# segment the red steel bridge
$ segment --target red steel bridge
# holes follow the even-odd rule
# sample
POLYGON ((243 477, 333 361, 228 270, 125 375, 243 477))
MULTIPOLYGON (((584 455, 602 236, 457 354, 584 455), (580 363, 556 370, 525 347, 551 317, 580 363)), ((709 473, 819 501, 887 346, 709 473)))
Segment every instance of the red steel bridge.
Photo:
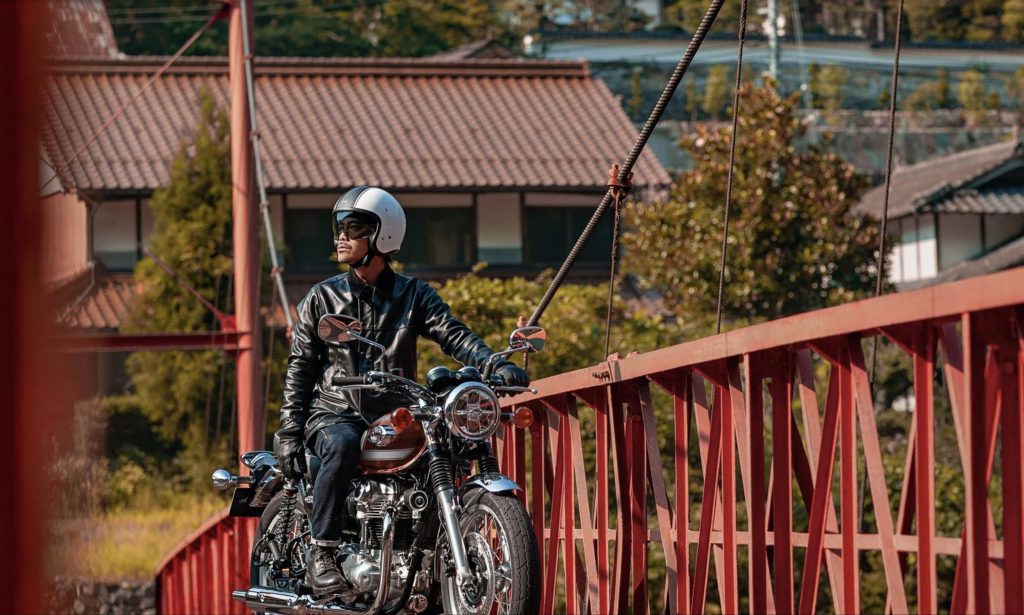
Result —
MULTIPOLYGON (((876 298, 781 319, 674 346, 619 358, 536 382, 539 393, 508 402, 530 405, 538 419, 530 431, 504 432, 495 439, 504 470, 520 483, 542 550, 544 612, 598 613, 791 612, 883 610, 887 612, 1024 613, 1024 272, 1023 268, 969 280, 876 298), (902 439, 907 453, 895 471, 887 467, 877 422, 870 358, 879 338, 894 344, 912 365, 914 410, 902 439), (861 602, 882 588, 886 597, 882 609, 861 602), (940 492, 955 506, 936 509, 940 492)), ((44 54, 33 34, 43 30, 40 2, 0 2, 0 38, 13 69, 0 72, 1 96, 0 175, 10 195, 8 224, 0 225, 1 271, 9 292, 0 305, 0 324, 8 351, 0 354, 0 405, 12 418, 0 432, 0 450, 11 471, 6 484, 10 505, 0 508, 0 567, 10 587, 0 598, 0 612, 40 612, 41 537, 45 536, 45 445, 59 426, 59 416, 45 412, 61 388, 40 341, 44 303, 32 254, 38 253, 38 77, 33 69, 44 54)), ((248 586, 248 558, 254 520, 214 516, 170 554, 158 569, 159 609, 165 613, 242 613, 230 590, 248 586)), ((239 320, 238 335, 225 340, 258 367, 258 328, 239 320)), ((232 85, 235 143, 246 143, 244 82, 237 77, 232 85)), ((242 72, 238 14, 232 14, 231 47, 237 74, 242 72)), ((235 169, 238 203, 250 201, 248 169, 235 169)), ((259 399, 258 378, 240 379, 239 401, 259 399)), ((245 215, 246 240, 253 247, 255 215, 245 215)), ((258 419, 241 439, 244 447, 260 431, 258 419)), ((252 276, 255 259, 240 260, 252 276)), ((232 160, 247 160, 243 149, 232 160)))
MULTIPOLYGON (((885 613, 1024 613, 1024 267, 979 278, 876 298, 781 319, 654 351, 637 354, 537 381, 538 394, 512 398, 510 405, 528 404, 540 419, 527 431, 506 431, 495 439, 504 471, 519 483, 543 552, 543 613, 701 613, 716 607, 725 613, 860 612, 864 584, 885 582, 885 613), (905 438, 907 452, 898 477, 884 467, 870 374, 872 338, 891 340, 912 362, 914 411, 905 438), (956 439, 958 479, 936 484, 938 424, 952 424, 956 439), (952 488, 962 483, 964 497, 956 506, 963 519, 952 534, 936 526, 936 491, 952 488), (956 563, 954 576, 936 574, 939 558, 956 563), (870 497, 861 505, 861 483, 870 497)), ((229 599, 231 590, 247 586, 252 522, 221 514, 182 543, 159 567, 160 609, 166 613, 244 612, 229 599)))

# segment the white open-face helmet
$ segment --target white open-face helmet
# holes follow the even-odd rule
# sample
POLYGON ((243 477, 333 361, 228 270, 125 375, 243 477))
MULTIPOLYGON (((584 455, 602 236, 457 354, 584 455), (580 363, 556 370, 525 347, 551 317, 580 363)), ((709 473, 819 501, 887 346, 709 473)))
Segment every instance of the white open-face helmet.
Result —
POLYGON ((339 228, 342 221, 350 217, 360 218, 374 225, 375 229, 369 239, 370 254, 392 255, 401 248, 406 229, 406 218, 402 207, 396 198, 380 188, 365 186, 360 186, 347 191, 335 204, 332 211, 332 232, 336 242, 339 228))

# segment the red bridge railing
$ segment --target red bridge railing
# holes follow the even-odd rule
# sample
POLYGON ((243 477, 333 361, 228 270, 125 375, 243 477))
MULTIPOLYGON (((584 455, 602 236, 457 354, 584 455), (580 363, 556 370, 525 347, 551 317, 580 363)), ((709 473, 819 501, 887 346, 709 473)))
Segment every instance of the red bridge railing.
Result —
POLYGON ((512 400, 532 407, 539 420, 527 434, 510 432, 498 441, 503 468, 520 483, 542 549, 545 585, 542 612, 639 613, 656 608, 672 613, 702 613, 713 595, 722 612, 888 612, 1024 612, 1024 449, 1023 364, 1024 268, 976 279, 873 299, 778 320, 552 377, 535 383, 541 393, 512 400), (912 363, 914 412, 902 439, 907 445, 901 473, 885 469, 866 352, 876 334, 892 340, 912 363), (942 459, 957 475, 936 486, 936 424, 951 424, 957 459, 942 459), (936 491, 956 488, 960 482, 965 496, 942 515, 962 518, 953 531, 936 527, 936 491), (878 584, 884 584, 884 604, 861 604, 878 584), (865 525, 860 484, 866 479, 867 505, 874 522, 865 525), (954 573, 937 575, 939 559, 954 573))
MULTIPOLYGON (((509 405, 530 405, 537 419, 528 432, 507 430, 496 438, 503 469, 519 483, 542 550, 543 613, 703 612, 716 605, 724 612, 955 612, 1024 612, 1024 335, 1024 268, 807 313, 605 363, 538 381, 539 394, 514 398, 509 405), (873 335, 893 341, 911 367, 914 410, 899 437, 880 438, 871 381, 870 349, 873 335), (953 510, 936 507, 937 494, 961 489, 953 510), (882 462, 895 454, 882 446, 907 447, 895 470, 882 462), (936 461, 944 445, 954 453, 936 461)), ((166 560, 159 572, 162 612, 236 612, 225 600, 231 589, 244 586, 251 535, 238 530, 239 520, 214 519, 166 560)))

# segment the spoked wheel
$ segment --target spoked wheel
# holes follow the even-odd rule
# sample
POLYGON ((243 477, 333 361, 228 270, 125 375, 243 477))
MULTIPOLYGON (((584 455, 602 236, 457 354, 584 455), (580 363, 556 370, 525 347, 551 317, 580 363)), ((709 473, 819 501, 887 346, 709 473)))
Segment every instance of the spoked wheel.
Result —
POLYGON ((308 524, 297 495, 292 503, 294 507, 288 515, 288 501, 285 492, 277 493, 264 510, 257 528, 251 556, 250 571, 250 585, 295 591, 298 583, 304 573, 305 552, 301 540, 294 540, 305 534, 308 524), (276 542, 277 551, 286 557, 288 563, 283 570, 275 565, 275 557, 270 545, 271 540, 276 542), (288 522, 284 517, 290 517, 289 527, 281 527, 288 522))
POLYGON ((520 501, 510 495, 486 492, 465 509, 459 521, 474 581, 461 589, 454 575, 444 577, 441 584, 443 605, 446 613, 481 615, 494 612, 500 615, 526 615, 538 612, 541 591, 538 547, 528 515, 520 501))

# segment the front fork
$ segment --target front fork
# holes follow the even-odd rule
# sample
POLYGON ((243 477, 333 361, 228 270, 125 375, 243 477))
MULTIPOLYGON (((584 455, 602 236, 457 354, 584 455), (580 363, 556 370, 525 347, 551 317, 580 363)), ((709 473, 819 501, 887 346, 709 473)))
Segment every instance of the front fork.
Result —
POLYGON ((455 500, 455 491, 450 461, 433 438, 432 430, 428 428, 425 432, 430 460, 430 477, 440 509, 440 516, 445 529, 456 570, 456 581, 460 588, 475 580, 469 564, 467 553, 459 525, 455 500))

